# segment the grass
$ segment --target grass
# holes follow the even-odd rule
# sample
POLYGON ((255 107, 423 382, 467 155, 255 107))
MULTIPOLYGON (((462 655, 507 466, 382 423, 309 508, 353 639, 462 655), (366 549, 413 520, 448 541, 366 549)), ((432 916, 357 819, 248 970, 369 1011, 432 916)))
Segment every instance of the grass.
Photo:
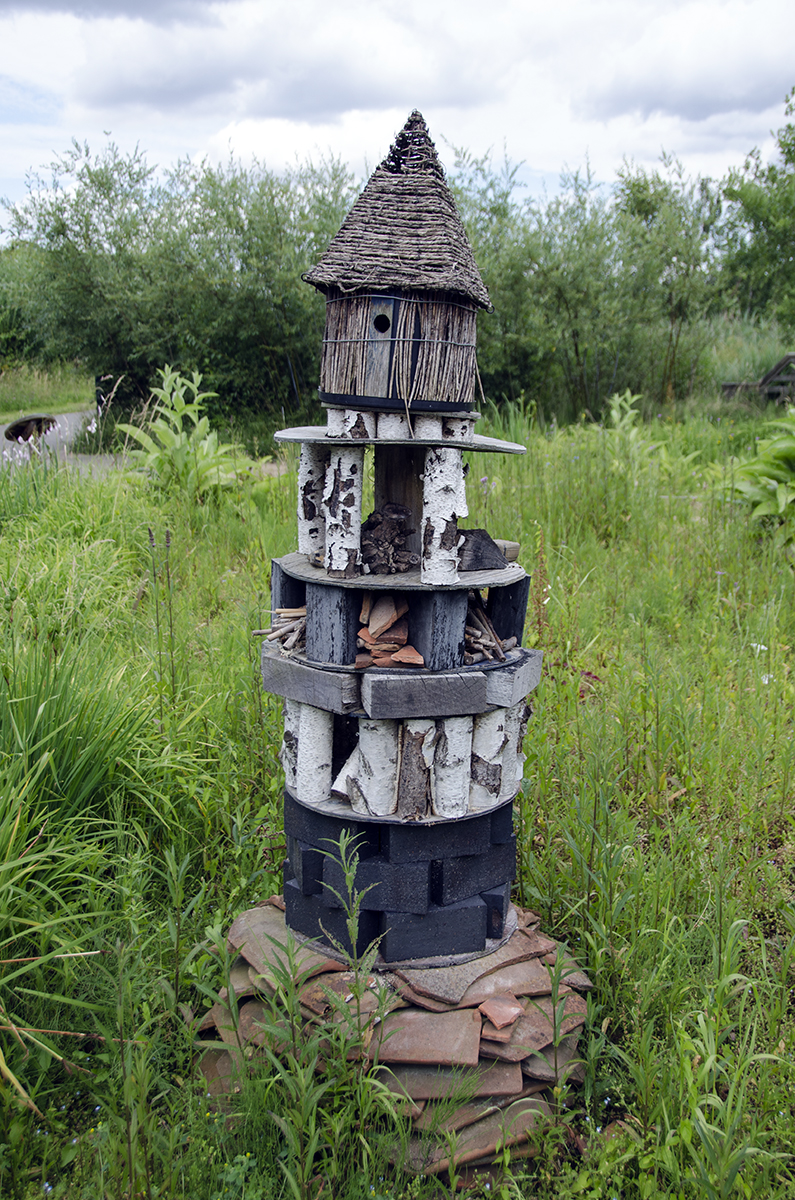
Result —
POLYGON ((56 415, 67 412, 90 410, 95 406, 94 380, 79 369, 66 363, 48 370, 28 366, 8 367, 0 372, 0 423, 9 423, 19 417, 34 412, 56 415))
MULTIPOLYGON (((243 486, 205 505, 126 475, 87 479, 37 463, 0 478, 0 774, 5 782, 0 843, 0 931, 5 959, 41 956, 35 963, 0 965, 0 1003, 7 1018, 0 1044, 8 1073, 0 1075, 0 1196, 88 1196, 278 1197, 319 1188, 296 1138, 309 1111, 321 1166, 335 1120, 347 1153, 323 1195, 424 1200, 442 1185, 389 1173, 385 1118, 368 1083, 338 1050, 327 1101, 313 1106, 312 1046, 295 1047, 295 1070, 286 1076, 265 1063, 226 1117, 216 1116, 191 1080, 191 1046, 178 1005, 201 1013, 224 982, 223 932, 236 914, 279 887, 284 846, 279 814, 280 704, 260 692, 252 630, 267 625, 269 558, 295 547, 295 473, 243 486), (350 1117, 354 1106, 370 1105, 362 1143, 350 1117)), ((516 897, 542 914, 545 929, 566 941, 595 981, 584 1042, 585 1086, 561 1095, 535 1161, 507 1163, 503 1197, 766 1197, 795 1195, 793 1064, 795 846, 793 737, 795 585, 790 559, 749 521, 747 508, 713 488, 704 468, 729 476, 731 455, 753 451, 765 415, 744 409, 671 413, 646 425, 542 430, 518 407, 484 420, 485 431, 527 444, 526 457, 471 456, 468 524, 522 542, 520 561, 533 573, 527 640, 545 649, 545 670, 526 744, 516 897)))

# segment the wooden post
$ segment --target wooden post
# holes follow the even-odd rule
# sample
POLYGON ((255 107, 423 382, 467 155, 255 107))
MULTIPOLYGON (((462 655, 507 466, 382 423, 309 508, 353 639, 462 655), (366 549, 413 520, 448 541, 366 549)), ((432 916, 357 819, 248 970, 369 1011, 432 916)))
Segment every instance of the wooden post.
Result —
POLYGON ((306 704, 300 704, 295 779, 296 798, 308 806, 316 806, 328 800, 331 787, 333 729, 333 714, 306 704))
POLYGON ((311 558, 317 555, 323 556, 325 549, 325 517, 322 506, 322 500, 329 457, 328 449, 315 443, 304 442, 301 446, 298 473, 298 550, 311 558))
POLYGON ((469 810, 469 777, 471 756, 473 720, 472 716, 446 718, 438 723, 438 736, 434 764, 434 785, 432 803, 434 815, 447 818, 463 817, 469 810))
POLYGON ((361 511, 364 452, 362 446, 352 445, 344 448, 335 448, 332 452, 326 473, 323 504, 326 520, 326 545, 325 564, 330 577, 353 579, 359 572, 361 511))
POLYGON ((467 516, 462 454, 460 448, 432 447, 426 451, 423 485, 423 507, 421 581, 430 584, 449 584, 458 581, 458 541, 457 518, 467 516))

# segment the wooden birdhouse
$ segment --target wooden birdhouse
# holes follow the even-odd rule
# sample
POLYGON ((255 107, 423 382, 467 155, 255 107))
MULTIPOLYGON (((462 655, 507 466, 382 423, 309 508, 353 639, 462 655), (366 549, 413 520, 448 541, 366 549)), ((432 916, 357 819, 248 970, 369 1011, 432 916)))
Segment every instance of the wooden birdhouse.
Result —
POLYGON ((521 782, 528 695, 540 677, 541 654, 521 646, 529 578, 483 530, 466 530, 465 452, 525 453, 523 446, 476 435, 474 403, 476 314, 490 303, 425 124, 415 111, 320 261, 305 278, 327 296, 327 315, 320 394, 327 425, 280 430, 277 441, 299 443, 298 552, 272 562, 274 625, 261 657, 265 688, 284 697, 285 829, 289 846, 284 878, 287 925, 303 935, 348 937, 339 905, 340 866, 325 852, 347 828, 359 838, 361 886, 368 889, 359 919, 362 945, 380 935, 386 961, 484 952, 516 927, 509 901, 515 858, 512 806, 521 782), (374 508, 362 519, 365 454, 374 451, 374 508))

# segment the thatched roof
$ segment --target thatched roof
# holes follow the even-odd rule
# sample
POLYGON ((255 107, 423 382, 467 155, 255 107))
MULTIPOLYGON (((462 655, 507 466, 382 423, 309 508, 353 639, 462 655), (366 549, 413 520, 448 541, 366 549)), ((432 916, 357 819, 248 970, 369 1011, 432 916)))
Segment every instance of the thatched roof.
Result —
POLYGON ((334 288, 344 292, 388 288, 455 293, 486 309, 491 305, 437 153, 421 114, 415 109, 384 160, 376 169, 319 263, 303 277, 324 293, 334 288))

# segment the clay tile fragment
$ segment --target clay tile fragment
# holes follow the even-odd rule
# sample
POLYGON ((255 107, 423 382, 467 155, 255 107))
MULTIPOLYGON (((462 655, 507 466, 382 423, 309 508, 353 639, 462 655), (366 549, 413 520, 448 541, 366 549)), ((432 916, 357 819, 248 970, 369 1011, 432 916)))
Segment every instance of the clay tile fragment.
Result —
POLYGON ((496 1030, 500 1030, 513 1024, 520 1016, 524 1015, 524 1008, 513 994, 504 994, 491 997, 478 1006, 479 1010, 491 1023, 496 1030))
POLYGON ((407 644, 397 651, 392 656, 392 661, 401 664, 410 665, 423 666, 425 661, 422 655, 411 645, 407 644))

